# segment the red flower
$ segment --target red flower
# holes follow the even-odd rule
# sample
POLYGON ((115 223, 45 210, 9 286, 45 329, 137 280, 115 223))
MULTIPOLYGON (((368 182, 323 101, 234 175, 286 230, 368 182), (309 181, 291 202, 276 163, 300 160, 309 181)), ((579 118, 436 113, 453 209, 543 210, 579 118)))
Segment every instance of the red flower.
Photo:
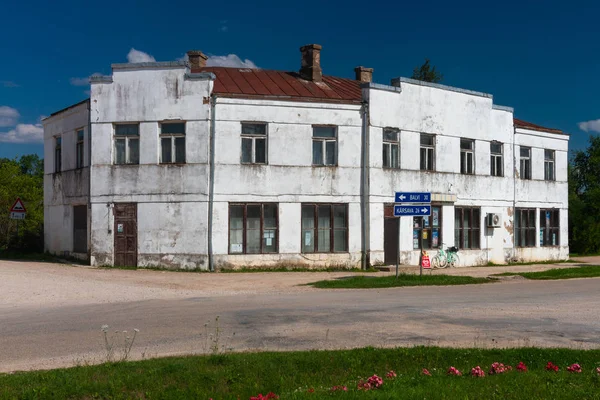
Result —
POLYGON ((459 370, 452 366, 451 366, 446 374, 451 375, 461 376, 462 374, 459 370))
MULTIPOLYGON (((422 374, 426 375, 431 376, 431 374, 427 369, 423 369, 422 372, 422 374)), ((452 366, 451 368, 453 368, 452 366)))
POLYGON ((581 373, 582 371, 582 369, 580 365, 576 363, 568 367, 567 366, 567 371, 570 372, 581 373))
POLYGON ((512 370, 512 367, 508 365, 509 366, 505 366, 505 365, 501 363, 496 362, 491 365, 491 368, 489 374, 491 375, 495 374, 499 374, 512 370))
POLYGON ((477 366, 474 368, 472 368, 471 373, 472 376, 479 377, 483 377, 485 376, 485 372, 479 367, 481 366, 477 366))
POLYGON ((331 389, 332 392, 339 391, 348 391, 347 386, 343 386, 339 385, 341 386, 333 386, 331 389))
POLYGON ((527 372, 527 367, 523 362, 519 362, 519 363, 516 368, 518 372, 527 372))
POLYGON ((396 371, 390 370, 386 375, 387 378, 392 379, 398 376, 397 375, 395 372, 396 371))
POLYGON ((383 384, 383 380, 382 378, 377 376, 378 375, 374 375, 369 378, 368 379, 367 381, 371 386, 372 387, 376 389, 382 386, 383 384))
POLYGON ((555 371, 555 372, 559 371, 559 367, 558 366, 553 364, 553 363, 549 361, 546 366, 545 369, 549 371, 555 371))
POLYGON ((262 394, 258 394, 257 396, 250 397, 250 400, 262 400, 279 399, 279 396, 272 392, 269 392, 267 395, 263 396, 262 394))

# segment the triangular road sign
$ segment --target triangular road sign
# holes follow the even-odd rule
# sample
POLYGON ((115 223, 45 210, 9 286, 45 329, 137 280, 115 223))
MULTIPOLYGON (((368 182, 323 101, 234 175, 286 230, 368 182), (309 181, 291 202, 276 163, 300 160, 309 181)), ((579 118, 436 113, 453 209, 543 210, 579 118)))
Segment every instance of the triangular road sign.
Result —
POLYGON ((20 198, 17 198, 15 202, 12 207, 11 206, 10 212, 23 213, 27 212, 22 201, 20 198))

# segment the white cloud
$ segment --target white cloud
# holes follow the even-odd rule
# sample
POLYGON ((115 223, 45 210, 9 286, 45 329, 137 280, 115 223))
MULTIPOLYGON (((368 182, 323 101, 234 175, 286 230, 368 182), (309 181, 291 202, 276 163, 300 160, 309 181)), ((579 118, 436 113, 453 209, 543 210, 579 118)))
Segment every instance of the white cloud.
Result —
POLYGON ((7 106, 0 106, 0 127, 14 126, 18 120, 20 116, 19 112, 15 109, 7 106))
POLYGON ((591 132, 589 131, 596 132, 600 132, 600 119, 596 119, 598 120, 592 120, 578 123, 579 128, 584 131, 587 132, 591 132))
POLYGON ((156 62, 155 58, 147 53, 131 48, 131 49, 127 55, 128 64, 129 63, 135 63, 152 62, 156 62))
POLYGON ((21 86, 11 81, 0 81, 0 84, 5 87, 10 88, 15 88, 21 86))
POLYGON ((227 32, 229 28, 228 25, 228 20, 221 20, 220 23, 219 31, 222 32, 227 32))
POLYGON ((0 132, 0 142, 7 143, 43 143, 43 128, 41 124, 18 124, 15 128, 7 132, 0 132))
POLYGON ((212 55, 208 58, 207 62, 207 66, 235 67, 240 68, 249 68, 256 69, 258 68, 255 63, 248 59, 243 60, 235 54, 230 54, 226 56, 216 56, 212 55))

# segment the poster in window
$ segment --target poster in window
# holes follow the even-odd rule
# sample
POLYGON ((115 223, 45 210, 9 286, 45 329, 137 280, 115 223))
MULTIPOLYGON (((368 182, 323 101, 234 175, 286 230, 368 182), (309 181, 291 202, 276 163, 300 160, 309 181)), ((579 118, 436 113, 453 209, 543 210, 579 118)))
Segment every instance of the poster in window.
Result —
POLYGON ((428 217, 424 217, 423 219, 424 227, 429 227, 429 219, 428 217))
POLYGON ((556 233, 552 233, 552 245, 555 246, 557 245, 556 237, 556 233))
POLYGON ((439 226, 439 208, 435 207, 432 207, 431 212, 432 210, 432 225, 436 227, 439 226))
POLYGON ((419 242, 418 238, 414 239, 413 240, 413 248, 415 249, 419 249, 419 242))
POLYGON ((241 244, 231 244, 230 252, 233 253, 241 253, 243 249, 243 245, 241 244))
POLYGON ((124 229, 124 225, 122 224, 117 224, 117 232, 119 233, 123 233, 124 229))
POLYGON ((422 239, 426 240, 427 238, 428 240, 428 232, 427 230, 423 230, 422 233, 422 239))
POLYGON ((544 244, 544 230, 542 229, 540 229, 540 245, 543 246, 544 244))
POLYGON ((546 211, 545 215, 546 219, 546 227, 550 227, 550 211, 546 211))
POLYGON ((439 231, 435 230, 432 233, 432 247, 436 247, 438 246, 439 236, 439 231))
POLYGON ((312 241, 312 236, 311 232, 307 232, 305 233, 304 244, 306 246, 310 246, 312 241))
POLYGON ((419 227, 419 222, 418 218, 414 218, 413 223, 413 227, 415 228, 419 228, 420 226, 419 227))

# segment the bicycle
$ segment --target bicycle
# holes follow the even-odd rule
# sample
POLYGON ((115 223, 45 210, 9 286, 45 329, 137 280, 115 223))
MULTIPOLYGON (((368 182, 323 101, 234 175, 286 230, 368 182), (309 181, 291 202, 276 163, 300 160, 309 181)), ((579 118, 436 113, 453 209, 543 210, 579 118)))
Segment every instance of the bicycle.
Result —
POLYGON ((448 265, 452 268, 460 264, 460 259, 458 255, 458 248, 455 246, 450 247, 445 250, 443 248, 443 242, 438 252, 431 260, 431 264, 433 268, 440 269, 446 268, 448 265))

